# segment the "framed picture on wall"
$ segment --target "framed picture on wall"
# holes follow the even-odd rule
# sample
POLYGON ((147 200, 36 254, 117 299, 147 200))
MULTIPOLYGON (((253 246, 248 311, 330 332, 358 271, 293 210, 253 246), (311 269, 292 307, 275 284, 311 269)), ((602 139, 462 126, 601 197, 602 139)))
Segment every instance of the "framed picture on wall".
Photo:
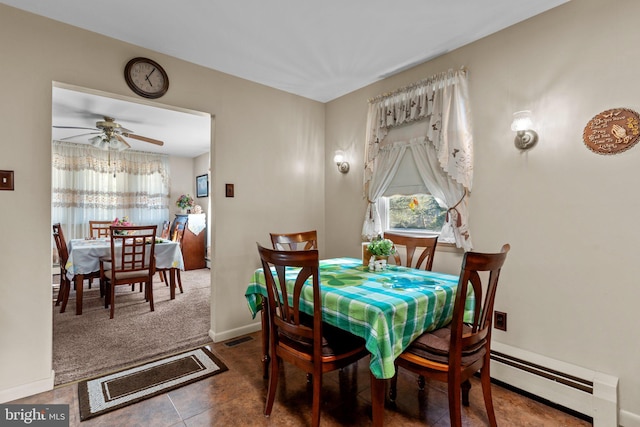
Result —
POLYGON ((204 197, 208 197, 209 193, 209 189, 208 176, 209 175, 205 174, 196 177, 196 196, 199 198, 204 197))

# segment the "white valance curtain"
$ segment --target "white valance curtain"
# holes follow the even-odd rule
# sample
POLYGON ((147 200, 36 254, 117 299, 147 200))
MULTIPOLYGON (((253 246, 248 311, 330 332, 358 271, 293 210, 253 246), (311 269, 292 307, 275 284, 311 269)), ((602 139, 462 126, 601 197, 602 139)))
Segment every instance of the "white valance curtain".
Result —
POLYGON ((467 71, 463 69, 438 74, 392 93, 383 95, 370 100, 367 120, 364 183, 365 195, 368 201, 362 233, 364 238, 369 239, 383 232, 376 204, 395 175, 405 150, 410 149, 421 177, 430 193, 446 203, 448 210, 446 223, 442 231, 443 235, 453 235, 457 246, 469 251, 472 246, 468 228, 468 204, 467 197, 472 187, 473 167, 473 148, 467 84, 467 71), (393 127, 406 126, 427 120, 424 136, 407 141, 389 142, 384 140, 393 127))
POLYGON ((169 218, 169 157, 165 155, 128 150, 118 152, 114 150, 101 150, 86 144, 79 144, 61 141, 53 141, 52 160, 52 221, 61 223, 67 239, 85 237, 89 235, 88 220, 112 220, 127 216, 132 223, 142 225, 161 225, 163 221, 169 218))

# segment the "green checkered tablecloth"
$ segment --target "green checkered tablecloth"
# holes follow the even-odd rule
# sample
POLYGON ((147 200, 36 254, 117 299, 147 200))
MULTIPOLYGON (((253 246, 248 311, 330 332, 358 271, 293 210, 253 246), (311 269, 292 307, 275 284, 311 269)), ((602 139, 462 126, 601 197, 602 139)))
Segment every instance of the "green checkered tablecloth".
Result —
MULTIPOLYGON (((451 319, 458 280, 457 276, 391 265, 384 272, 370 272, 359 259, 347 258, 320 260, 320 273, 323 321, 350 332, 365 339, 367 348, 371 354, 370 368, 375 377, 381 379, 390 378, 395 374, 394 360, 420 334, 446 325, 451 319)), ((245 293, 251 313, 254 317, 262 306, 262 300, 267 294, 263 269, 257 269, 245 293)), ((312 286, 306 286, 303 290, 302 310, 309 314, 313 312, 312 286)), ((467 306, 472 311, 473 297, 467 300, 467 306)), ((297 269, 291 268, 291 278, 295 277, 297 269)))

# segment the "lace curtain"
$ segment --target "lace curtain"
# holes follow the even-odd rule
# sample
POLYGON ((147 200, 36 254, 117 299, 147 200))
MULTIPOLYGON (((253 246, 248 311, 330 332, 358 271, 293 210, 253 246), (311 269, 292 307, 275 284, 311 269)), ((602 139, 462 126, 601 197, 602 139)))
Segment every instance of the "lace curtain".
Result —
POLYGON ((472 245, 468 227, 468 204, 467 197, 472 187, 473 165, 473 150, 466 71, 462 69, 438 74, 415 84, 375 98, 369 101, 366 135, 364 189, 368 202, 362 232, 363 238, 369 239, 383 232, 376 206, 377 199, 383 194, 396 172, 405 150, 410 147, 420 175, 430 193, 447 204, 448 212, 446 222, 442 232, 443 236, 452 235, 458 247, 470 250, 472 245), (392 128, 427 122, 422 138, 390 144, 382 144, 392 128))
POLYGON ((163 221, 169 218, 169 156, 130 150, 120 151, 108 150, 104 151, 88 145, 53 140, 52 161, 52 223, 61 222, 66 239, 89 237, 89 220, 110 220, 127 216, 132 224, 161 225, 163 221))

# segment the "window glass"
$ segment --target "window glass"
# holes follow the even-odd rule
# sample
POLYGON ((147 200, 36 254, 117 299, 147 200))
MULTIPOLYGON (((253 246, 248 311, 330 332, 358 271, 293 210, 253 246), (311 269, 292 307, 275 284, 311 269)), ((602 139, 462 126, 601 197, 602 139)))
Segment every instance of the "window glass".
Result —
POLYGON ((381 198, 382 202, 379 211, 381 215, 383 224, 386 224, 385 229, 390 230, 425 231, 439 233, 444 225, 446 213, 446 208, 442 207, 435 197, 429 194, 415 194, 411 195, 396 195, 381 198))

